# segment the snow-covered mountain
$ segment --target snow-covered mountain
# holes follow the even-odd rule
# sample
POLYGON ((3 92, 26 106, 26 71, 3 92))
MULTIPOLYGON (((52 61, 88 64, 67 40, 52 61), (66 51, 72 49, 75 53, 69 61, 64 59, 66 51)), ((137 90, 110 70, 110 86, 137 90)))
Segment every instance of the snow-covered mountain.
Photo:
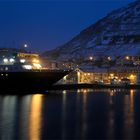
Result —
POLYGON ((131 3, 125 7, 115 10, 110 13, 105 17, 89 27, 81 32, 81 33, 65 44, 51 51, 46 52, 45 55, 54 59, 62 60, 71 59, 76 59, 83 58, 96 55, 97 56, 102 56, 107 55, 112 56, 133 55, 139 55, 140 53, 140 0, 138 0, 132 3, 131 3))

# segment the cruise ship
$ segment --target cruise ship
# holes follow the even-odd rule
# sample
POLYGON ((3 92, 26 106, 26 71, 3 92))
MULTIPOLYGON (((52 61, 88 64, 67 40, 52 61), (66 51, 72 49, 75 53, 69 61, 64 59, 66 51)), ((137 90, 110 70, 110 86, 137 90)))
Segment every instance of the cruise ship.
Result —
POLYGON ((0 88, 1 90, 14 89, 24 89, 26 90, 45 89, 49 88, 58 81, 70 72, 69 70, 51 69, 44 67, 41 66, 38 54, 29 53, 23 52, 10 53, 6 48, 5 50, 0 50, 0 88))

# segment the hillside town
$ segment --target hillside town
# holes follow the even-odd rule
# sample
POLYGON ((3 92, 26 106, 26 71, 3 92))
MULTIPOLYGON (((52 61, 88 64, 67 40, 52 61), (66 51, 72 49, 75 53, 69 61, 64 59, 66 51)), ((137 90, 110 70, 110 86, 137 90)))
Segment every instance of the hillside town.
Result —
POLYGON ((95 23, 83 30, 77 35, 72 38, 71 40, 60 46, 52 50, 44 52, 43 56, 46 61, 47 65, 53 69, 58 68, 69 69, 73 69, 73 72, 68 75, 62 80, 59 82, 66 83, 87 83, 110 84, 139 84, 140 82, 140 23, 140 1, 138 0, 126 6, 118 9, 109 13, 103 18, 99 20, 95 23))

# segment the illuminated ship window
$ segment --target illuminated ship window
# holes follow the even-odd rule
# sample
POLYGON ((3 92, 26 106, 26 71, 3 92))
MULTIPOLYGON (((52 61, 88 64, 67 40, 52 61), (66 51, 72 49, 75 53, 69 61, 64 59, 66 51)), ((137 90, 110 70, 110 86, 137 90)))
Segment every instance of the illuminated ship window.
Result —
POLYGON ((8 67, 5 67, 6 72, 8 69, 8 67))

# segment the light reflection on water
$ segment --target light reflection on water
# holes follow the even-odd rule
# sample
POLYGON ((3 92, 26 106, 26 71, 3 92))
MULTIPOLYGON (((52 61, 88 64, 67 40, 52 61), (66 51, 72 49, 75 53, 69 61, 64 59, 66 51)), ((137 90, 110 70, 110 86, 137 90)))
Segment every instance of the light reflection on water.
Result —
POLYGON ((140 91, 132 90, 100 90, 83 89, 75 91, 66 91, 68 90, 60 91, 55 91, 42 95, 44 94, 25 95, 21 96, 15 95, 0 95, 0 140, 30 139, 32 140, 49 139, 79 139, 136 139, 140 138, 139 134, 140 124, 140 91))
POLYGON ((30 109, 29 124, 29 138, 32 140, 38 140, 40 139, 41 123, 41 118, 42 102, 42 95, 38 94, 37 95, 33 95, 31 101, 30 109))
POLYGON ((17 114, 14 113, 16 108, 16 100, 17 100, 16 96, 11 96, 13 97, 7 96, 0 102, 2 102, 1 109, 2 110, 0 114, 1 114, 1 127, 4 129, 1 129, 1 136, 0 134, 2 140, 7 139, 11 139, 9 138, 13 137, 13 133, 14 125, 15 117, 16 117, 15 115, 17 114))

